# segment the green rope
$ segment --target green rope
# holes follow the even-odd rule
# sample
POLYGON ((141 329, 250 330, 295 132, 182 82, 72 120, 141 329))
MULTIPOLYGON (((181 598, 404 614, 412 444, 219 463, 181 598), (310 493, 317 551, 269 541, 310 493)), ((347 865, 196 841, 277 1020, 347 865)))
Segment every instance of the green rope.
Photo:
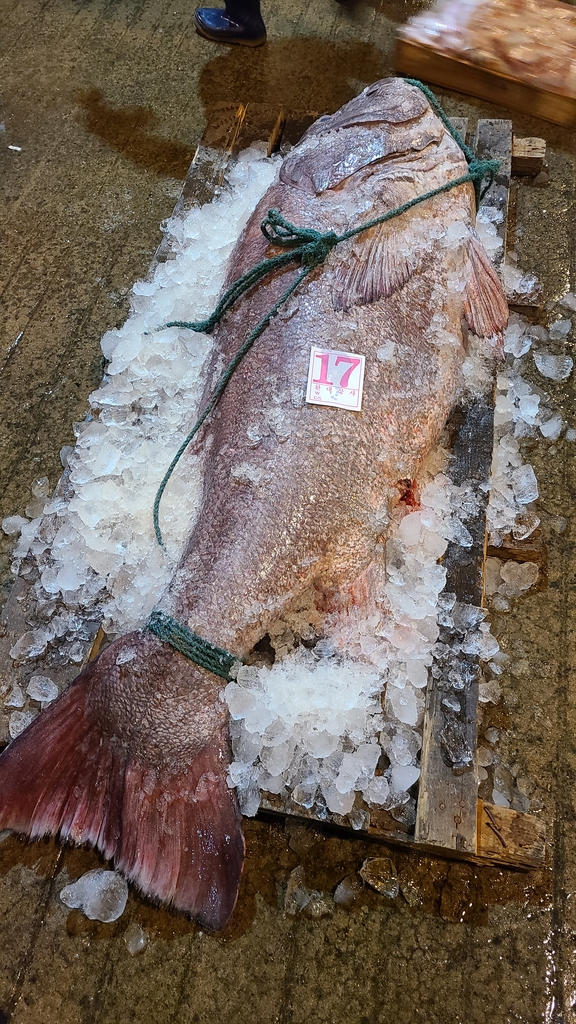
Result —
POLYGON ((161 640, 167 643, 186 657, 198 665, 228 681, 234 678, 230 673, 233 666, 240 660, 226 650, 220 648, 194 633, 168 615, 157 609, 152 612, 146 627, 161 640))
POLYGON ((417 80, 405 79, 409 83, 421 89, 449 132, 463 151, 468 163, 468 173, 460 176, 340 235, 333 232, 322 233, 312 228, 298 227, 285 220, 277 210, 271 208, 261 226, 261 230, 268 241, 280 247, 289 248, 288 252, 265 259, 252 268, 229 287, 210 316, 204 320, 195 322, 171 321, 157 328, 158 331, 173 327, 207 333, 213 330, 228 310, 263 278, 278 269, 293 263, 299 264, 302 269, 298 276, 249 334, 220 377, 204 410, 174 456, 158 488, 153 507, 154 530, 159 546, 165 548, 159 524, 159 508, 164 491, 180 458, 214 408, 238 365, 284 303, 313 269, 321 265, 335 246, 363 232, 399 216, 419 204, 469 182, 474 184, 478 205, 492 183, 499 167, 499 161, 486 160, 478 161, 452 125, 431 91, 417 80), (488 177, 488 185, 480 192, 481 182, 488 177))

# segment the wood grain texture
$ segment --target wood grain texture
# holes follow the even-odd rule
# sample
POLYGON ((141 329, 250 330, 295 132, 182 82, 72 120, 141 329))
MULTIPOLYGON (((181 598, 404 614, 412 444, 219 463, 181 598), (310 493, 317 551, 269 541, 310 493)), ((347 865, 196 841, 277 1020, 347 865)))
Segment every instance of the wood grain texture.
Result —
POLYGON ((493 862, 500 862, 509 865, 532 867, 542 865, 545 859, 545 824, 539 819, 532 815, 478 800, 478 854, 489 859, 493 862))
MULTIPOLYGON (((440 651, 432 666, 427 689, 415 841, 475 854, 477 845, 477 787, 476 764, 478 687, 481 666, 477 656, 452 651, 459 634, 457 627, 442 628, 439 637, 440 651)), ((450 543, 443 561, 446 572, 445 595, 455 595, 456 605, 482 607, 482 577, 485 554, 485 524, 493 446, 493 406, 491 397, 470 402, 455 413, 451 420, 453 457, 447 472, 456 487, 471 481, 478 511, 474 519, 465 522, 473 540, 469 548, 450 543)), ((498 210, 502 218, 497 227, 503 245, 499 259, 505 254, 512 139, 511 121, 479 120, 473 149, 479 159, 499 159, 500 168, 482 203, 498 210)))
POLYGON ((546 139, 535 137, 522 138, 514 137, 512 149, 512 174, 519 176, 535 176, 542 171, 546 155, 546 139))
POLYGON ((396 42, 395 67, 398 72, 414 76, 428 82, 471 95, 490 102, 505 105, 510 109, 541 118, 566 127, 574 127, 576 123, 576 99, 519 82, 515 79, 438 52, 400 37, 396 42))

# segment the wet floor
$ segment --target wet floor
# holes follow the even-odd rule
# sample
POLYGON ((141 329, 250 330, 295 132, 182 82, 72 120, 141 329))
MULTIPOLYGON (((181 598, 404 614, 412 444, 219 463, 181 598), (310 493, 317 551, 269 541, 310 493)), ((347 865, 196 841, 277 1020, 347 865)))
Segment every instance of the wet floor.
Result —
MULTIPOLYGON (((538 473, 547 557, 546 585, 526 596, 511 614, 496 616, 493 628, 512 661, 503 679, 503 701, 490 715, 501 732, 501 754, 529 795, 532 810, 547 822, 549 838, 548 863, 542 872, 527 874, 462 864, 270 820, 247 823, 248 859, 237 911, 225 933, 215 937, 131 894, 126 914, 113 925, 90 922, 58 901, 62 886, 100 862, 92 851, 61 850, 50 841, 27 846, 11 836, 0 844, 0 1024, 121 1024, 131 1021, 321 1024, 496 1024, 576 1021, 576 929, 575 754, 576 690, 574 647, 576 567, 571 530, 576 484, 572 444, 542 440, 531 444, 529 456, 538 473), (390 856, 405 887, 394 900, 366 890, 349 906, 331 906, 324 916, 285 913, 288 874, 301 864, 309 888, 328 894, 368 856, 390 856), (145 951, 131 957, 124 941, 129 922, 139 923, 149 937, 145 951)), ((24 514, 33 480, 46 475, 55 486, 60 474, 59 450, 73 441, 72 423, 86 415, 88 395, 102 378, 100 336, 126 318, 128 290, 149 265, 206 122, 223 104, 253 102, 300 110, 334 109, 376 78, 391 72, 394 27, 424 3, 360 2, 344 6, 329 0, 263 1, 270 42, 258 51, 228 50, 198 39, 191 28, 191 8, 179 0, 4 0, 1 38, 0 174, 3 197, 0 260, 0 515, 24 514)), ((453 94, 440 94, 451 115, 512 117, 516 134, 547 138, 550 184, 521 186, 516 219, 525 231, 517 246, 522 265, 540 276, 549 302, 576 286, 575 196, 576 141, 567 131, 453 94)), ((576 426, 571 380, 555 385, 554 397, 571 426, 576 426)), ((8 590, 9 544, 3 538, 1 579, 8 590)))

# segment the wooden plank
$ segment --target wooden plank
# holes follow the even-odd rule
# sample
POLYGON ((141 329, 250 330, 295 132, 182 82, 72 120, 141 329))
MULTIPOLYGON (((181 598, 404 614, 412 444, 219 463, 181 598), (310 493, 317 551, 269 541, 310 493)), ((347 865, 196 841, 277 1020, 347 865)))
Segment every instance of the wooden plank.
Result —
MULTIPOLYGON (((470 678, 459 712, 447 715, 441 701, 454 695, 446 685, 446 666, 441 666, 440 683, 433 687, 428 717, 439 731, 425 733, 425 748, 416 840, 409 834, 409 827, 381 808, 370 808, 370 821, 362 835, 471 860, 489 861, 493 853, 485 841, 483 849, 476 851, 477 790, 473 764, 476 741, 475 725, 476 717, 477 666, 468 659, 460 660, 460 670, 470 678), (445 789, 435 795, 429 781, 442 773, 439 758, 449 779, 445 789), (432 817, 439 824, 436 830, 425 829, 432 817), (447 767, 444 760, 449 756, 453 762, 447 767)), ((266 141, 268 152, 287 151, 318 116, 313 112, 297 112, 293 115, 260 105, 219 107, 208 125, 196 153, 174 213, 182 215, 193 206, 212 200, 239 150, 257 141, 266 141)), ((491 407, 485 403, 473 403, 453 421, 455 433, 454 483, 475 477, 484 497, 485 467, 491 459, 491 437, 488 422, 491 407)), ((504 211, 500 231, 505 246, 507 183, 509 172, 510 122, 484 121, 480 123, 476 143, 484 156, 496 155, 504 161, 501 173, 484 201, 504 211)), ((447 554, 449 565, 447 590, 458 593, 460 602, 479 604, 484 527, 482 517, 478 522, 468 526, 474 537, 472 558, 447 554)), ((13 642, 26 628, 27 584, 18 581, 3 615, 13 642)), ((294 803, 264 794, 261 810, 318 820, 294 803)), ((108 640, 100 629, 93 643, 87 639, 83 665, 98 654, 108 640)), ((78 670, 77 665, 58 670, 52 667, 46 669, 63 686, 78 670)), ((350 831, 349 819, 328 813, 326 822, 350 831)), ((522 855, 512 854, 514 866, 533 866, 527 847, 522 855)), ((453 126, 465 137, 468 123, 466 118, 453 118, 453 126)), ((507 846, 497 851, 497 863, 508 863, 507 846)), ((58 491, 64 495, 67 490, 67 473, 63 474, 58 491)), ((166 259, 169 255, 167 247, 161 246, 156 259, 166 259)), ((8 636, 1 642, 7 650, 10 645, 8 636)))
MULTIPOLYGON (((479 865, 493 865, 526 871, 543 868, 546 859, 545 826, 536 816, 519 812, 477 800, 476 804, 478 840, 476 852, 439 847, 414 840, 405 827, 394 820, 387 812, 378 810, 374 812, 367 830, 357 830, 355 834, 374 841, 405 847, 413 850, 479 865)), ((322 823, 308 811, 302 808, 288 810, 279 796, 270 795, 263 797, 258 817, 284 820, 291 818, 297 821, 327 824, 333 829, 350 834, 350 826, 336 814, 322 823)))
POLYGON ((520 562, 531 561, 537 562, 542 566, 546 561, 546 551, 542 531, 539 527, 526 540, 516 540, 512 534, 505 535, 501 546, 497 547, 487 546, 487 557, 494 557, 504 560, 512 560, 520 562))
POLYGON ((508 120, 483 119, 478 121, 474 150, 478 159, 496 159, 500 161, 500 167, 494 180, 482 201, 482 206, 497 209, 503 218, 497 226, 497 231, 502 243, 502 248, 493 261, 498 268, 505 258, 507 246, 508 212, 511 171, 512 122, 508 120))
MULTIPOLYGON (((182 217, 191 209, 212 201, 217 191, 223 182, 227 171, 239 152, 257 142, 266 142, 268 155, 278 150, 285 123, 285 116, 279 108, 254 104, 232 106, 228 104, 213 109, 187 174, 181 194, 174 208, 173 217, 182 217)), ((157 250, 148 275, 153 275, 156 266, 170 257, 171 248, 169 240, 166 236, 157 250)))
POLYGON ((516 811, 511 808, 494 805, 478 800, 478 854, 492 862, 525 867, 533 867, 542 866, 545 861, 545 824, 534 816, 516 811))
MULTIPOLYGON (((437 655, 431 669, 427 691, 415 836, 415 841, 475 854, 477 842, 477 786, 476 765, 478 685, 480 669, 478 656, 453 652, 454 626, 441 629, 439 638, 441 654, 437 655)), ((478 510, 477 516, 466 523, 473 540, 469 549, 453 543, 448 546, 443 562, 447 573, 445 594, 456 596, 456 606, 482 607, 482 573, 485 554, 485 518, 488 501, 493 442, 493 407, 491 399, 482 398, 471 402, 452 417, 451 425, 454 432, 453 457, 447 472, 455 486, 471 481, 478 510)), ((502 243, 500 261, 505 253, 513 128, 510 121, 480 120, 478 124, 474 147, 478 159, 498 159, 502 163, 482 203, 499 211, 503 217, 497 227, 502 243)))
MULTIPOLYGON (((479 662, 476 656, 453 652, 454 630, 441 628, 439 639, 445 653, 436 656, 430 673, 427 691, 415 836, 415 841, 469 853, 476 853, 477 789, 476 763, 479 662)), ((447 575, 445 594, 456 594, 457 605, 480 607, 482 599, 482 569, 484 557, 485 521, 493 441, 493 409, 490 401, 479 399, 466 407, 460 414, 462 419, 453 448, 454 457, 449 468, 450 477, 457 486, 467 481, 472 481, 475 498, 479 505, 478 516, 465 524, 472 535, 472 545, 468 549, 451 542, 444 558, 447 575)))
POLYGON ((303 111, 285 114, 285 122, 281 142, 279 148, 280 153, 284 156, 290 149, 298 143, 305 132, 317 119, 321 115, 317 112, 303 111))
POLYGON ((546 155, 546 140, 536 137, 519 138, 514 136, 512 150, 512 174, 519 176, 536 176, 542 171, 546 155))
POLYGON ((479 67, 469 62, 439 53, 432 49, 400 37, 396 42, 395 67, 398 72, 422 79, 427 82, 441 86, 519 111, 527 115, 538 117, 566 127, 576 127, 576 98, 550 92, 516 80, 500 73, 479 67))

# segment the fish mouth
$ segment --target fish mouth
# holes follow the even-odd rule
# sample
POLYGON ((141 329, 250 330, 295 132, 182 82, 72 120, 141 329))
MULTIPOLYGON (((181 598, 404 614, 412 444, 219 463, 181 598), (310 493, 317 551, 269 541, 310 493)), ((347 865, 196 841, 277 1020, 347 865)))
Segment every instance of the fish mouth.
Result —
POLYGON ((447 132, 434 115, 426 96, 420 89, 397 77, 376 81, 334 114, 323 116, 310 127, 295 150, 286 157, 280 173, 280 181, 310 195, 315 195, 344 186, 358 172, 369 167, 372 171, 389 162, 408 163, 426 157, 427 152, 440 145, 447 132))
POLYGON ((362 127, 374 129, 386 125, 407 127, 417 122, 430 108, 428 101, 421 90, 402 79, 389 78, 379 80, 371 85, 333 114, 323 115, 308 129, 301 141, 335 129, 355 128, 362 127))

